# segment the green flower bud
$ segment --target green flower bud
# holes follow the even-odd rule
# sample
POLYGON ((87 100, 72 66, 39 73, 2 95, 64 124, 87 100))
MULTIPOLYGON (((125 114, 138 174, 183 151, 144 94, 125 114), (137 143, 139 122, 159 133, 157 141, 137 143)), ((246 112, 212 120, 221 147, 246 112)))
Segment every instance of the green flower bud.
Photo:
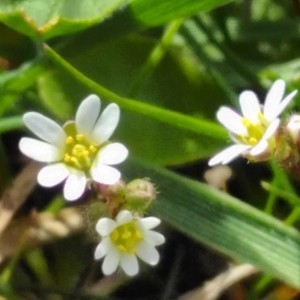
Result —
POLYGON ((154 186, 149 180, 145 179, 135 179, 127 184, 124 193, 125 198, 125 202, 122 208, 123 209, 128 209, 128 210, 143 214, 145 212, 152 202, 156 197, 156 190, 154 186))

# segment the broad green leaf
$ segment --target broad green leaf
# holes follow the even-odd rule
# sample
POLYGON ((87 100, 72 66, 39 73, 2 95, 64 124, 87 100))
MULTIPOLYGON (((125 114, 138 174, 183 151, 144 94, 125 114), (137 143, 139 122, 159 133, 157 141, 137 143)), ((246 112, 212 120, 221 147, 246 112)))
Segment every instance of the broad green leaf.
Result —
POLYGON ((163 0, 165 1, 157 0, 133 0, 130 6, 130 10, 134 17, 144 26, 155 26, 163 24, 175 18, 191 16, 199 12, 208 11, 228 3, 233 0, 199 0, 195 1, 185 0, 163 0))
MULTIPOLYGON (((172 165, 185 163, 208 156, 221 144, 209 137, 192 133, 188 130, 179 129, 150 118, 146 118, 142 115, 123 111, 120 125, 117 131, 116 136, 130 147, 131 152, 157 163, 172 165)), ((212 117, 215 113, 213 103, 223 98, 215 83, 202 72, 197 75, 197 80, 186 77, 181 67, 172 55, 168 54, 154 72, 152 76, 143 82, 137 92, 137 97, 154 106, 163 107, 181 112, 186 114, 195 115, 195 119, 208 115, 212 117)), ((72 64, 78 67, 85 74, 120 94, 127 94, 133 84, 140 75, 140 67, 146 59, 153 45, 146 40, 132 39, 123 39, 123 40, 98 46, 72 59, 72 64)), ((44 75, 39 81, 40 93, 52 111, 62 115, 62 111, 65 106, 66 99, 75 99, 79 100, 78 96, 83 94, 75 83, 71 81, 64 75, 57 71, 46 77, 44 75), (56 106, 58 100, 62 105, 56 106)), ((64 113, 69 116, 71 112, 64 113)))
POLYGON ((43 40, 51 38, 55 36, 70 34, 100 23, 117 11, 113 18, 119 19, 127 18, 127 22, 122 26, 132 28, 132 24, 135 24, 133 28, 138 29, 141 27, 151 27, 164 24, 176 18, 191 16, 203 11, 207 11, 228 3, 233 0, 200 0, 196 1, 180 0, 135 0, 131 1, 121 0, 101 0, 97 1, 89 0, 84 1, 80 0, 51 0, 47 1, 31 0, 16 1, 12 0, 3 0, 0 4, 0 20, 8 26, 34 38, 43 40))
POLYGON ((73 33, 98 23, 102 21, 108 17, 127 1, 123 0, 103 0, 99 1, 89 0, 50 0, 46 1, 34 0, 25 0, 21 1, 9 0, 2 0, 0 3, 0 20, 8 26, 14 29, 37 39, 47 39, 55 36, 73 33))
POLYGON ((156 184, 158 191, 158 197, 153 206, 153 211, 162 217, 164 221, 196 240, 205 244, 231 257, 238 262, 245 262, 253 264, 265 272, 295 287, 300 288, 299 258, 300 254, 300 235, 298 231, 275 219, 231 196, 199 182, 188 179, 162 168, 149 165, 137 160, 133 160, 124 165, 123 176, 128 178, 149 177, 156 184))

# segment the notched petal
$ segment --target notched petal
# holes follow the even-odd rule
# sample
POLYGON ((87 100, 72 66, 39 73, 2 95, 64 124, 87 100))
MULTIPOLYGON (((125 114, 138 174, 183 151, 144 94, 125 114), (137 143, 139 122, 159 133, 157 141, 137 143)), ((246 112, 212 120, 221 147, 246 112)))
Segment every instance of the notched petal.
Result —
POLYGON ((104 238, 98 245, 95 250, 94 256, 95 260, 98 260, 102 258, 110 251, 111 245, 110 240, 108 238, 104 238))
POLYGON ((121 175, 121 173, 116 169, 110 166, 103 165, 95 163, 92 166, 91 171, 91 175, 92 177, 96 182, 109 185, 110 184, 114 184, 120 179, 121 175))
POLYGON ((77 132, 84 135, 85 137, 89 139, 96 123, 100 113, 101 103, 100 98, 96 95, 92 94, 87 97, 83 100, 78 108, 77 113, 76 111, 75 121, 77 132))
POLYGON ((106 275, 110 275, 116 271, 120 261, 120 253, 116 251, 116 250, 112 248, 107 254, 105 258, 104 259, 102 266, 102 272, 106 275))
POLYGON ((96 123, 92 133, 91 136, 91 140, 92 138, 94 145, 99 145, 105 142, 110 138, 117 126, 119 121, 120 115, 120 110, 118 105, 114 103, 108 105, 103 112, 96 123))
POLYGON ((96 159, 97 163, 108 165, 113 165, 118 164, 122 162, 126 159, 128 155, 128 151, 126 147, 123 144, 119 143, 112 143, 105 146, 98 152, 97 157, 96 159))
POLYGON ((138 275, 139 268, 138 261, 135 255, 131 254, 123 254, 121 257, 121 263, 120 261, 121 266, 125 273, 129 276, 135 276, 137 273, 138 275))
POLYGON ((81 197, 85 190, 87 180, 83 172, 79 172, 76 174, 70 174, 67 179, 65 183, 63 191, 65 199, 71 201, 77 200, 77 199, 81 197))
POLYGON ((45 187, 52 187, 60 183, 65 180, 68 176, 69 175, 69 171, 67 167, 62 163, 59 163, 47 166, 46 166, 39 171, 37 179, 39 184, 45 187))
POLYGON ((157 226, 161 223, 161 220, 155 217, 147 217, 140 220, 140 223, 141 221, 143 227, 147 229, 151 229, 156 227, 157 226))
POLYGON ((120 211, 116 218, 116 220, 119 226, 120 225, 133 221, 131 220, 133 220, 133 216, 131 212, 127 210, 124 210, 120 211))
POLYGON ((247 135, 247 130, 243 124, 242 121, 242 117, 237 113, 231 109, 227 107, 222 107, 218 110, 217 114, 217 118, 222 125, 226 128, 233 133, 240 135, 247 135))
POLYGON ((209 166, 213 166, 221 163, 222 164, 226 164, 228 163, 237 157, 242 154, 251 147, 249 145, 239 144, 237 145, 233 145, 229 147, 218 153, 209 160, 208 164, 209 166))
POLYGON ((249 119, 252 123, 256 124, 259 120, 258 116, 261 111, 261 107, 258 99, 255 93, 251 91, 245 91, 240 94, 239 100, 243 116, 247 119, 249 119))
POLYGON ((48 143, 31 138, 30 138, 25 137, 20 140, 19 144, 19 148, 21 152, 32 159, 36 160, 36 161, 49 163, 52 162, 56 162, 62 159, 63 154, 61 150, 57 147, 48 143))
POLYGON ((145 240, 152 244, 152 245, 157 246, 161 245, 165 242, 165 238, 162 234, 155 231, 151 231, 151 230, 146 233, 145 240))
POLYGON ((159 254, 157 250, 150 244, 144 241, 137 245, 137 255, 140 259, 149 264, 153 266, 157 264, 159 261, 159 254))
POLYGON ((102 236, 106 236, 110 234, 117 226, 117 223, 113 220, 109 218, 102 218, 97 222, 96 227, 96 231, 102 236))
POLYGON ((25 125, 38 137, 44 141, 58 147, 63 147, 66 139, 66 135, 61 126, 51 119, 41 114, 34 112, 29 112, 23 115, 23 120, 25 125))

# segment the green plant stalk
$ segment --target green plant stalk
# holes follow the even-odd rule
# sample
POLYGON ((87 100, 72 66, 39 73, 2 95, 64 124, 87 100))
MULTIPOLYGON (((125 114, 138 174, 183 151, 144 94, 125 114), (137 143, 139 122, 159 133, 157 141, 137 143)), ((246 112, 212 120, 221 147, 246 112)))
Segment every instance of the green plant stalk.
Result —
POLYGON ((273 185, 266 182, 262 182, 262 186, 265 190, 269 191, 275 195, 277 197, 281 197, 287 201, 292 207, 300 206, 300 201, 299 197, 296 196, 273 185))
POLYGON ((29 251, 26 255, 26 260, 28 264, 36 275, 40 282, 45 286, 49 286, 53 283, 48 269, 47 262, 46 262, 41 249, 37 248, 29 251))
POLYGON ((292 225, 300 219, 300 206, 298 207, 296 207, 286 219, 285 222, 288 225, 292 225))
POLYGON ((0 133, 3 133, 23 127, 23 125, 22 116, 13 116, 15 117, 11 117, 1 118, 0 121, 0 133))
POLYGON ((277 198, 280 197, 289 203, 292 207, 296 206, 300 204, 300 202, 292 185, 291 184, 287 175, 277 164, 274 160, 270 160, 270 167, 273 171, 274 177, 271 184, 266 182, 262 182, 262 187, 266 190, 270 192, 270 194, 267 200, 266 206, 264 210, 267 213, 271 215, 275 206, 277 202, 277 198))
POLYGON ((92 91, 104 98, 114 102, 124 109, 143 115, 182 129, 192 132, 211 137, 218 140, 226 141, 227 137, 225 129, 213 122, 194 118, 180 113, 151 105, 138 100, 122 97, 100 85, 84 75, 65 60, 61 56, 48 46, 44 44, 44 49, 47 55, 59 66, 66 71, 77 80, 92 91))
POLYGON ((0 276, 0 285, 4 285, 9 283, 10 280, 14 270, 20 258, 23 251, 28 238, 28 236, 26 233, 22 238, 14 254, 8 264, 2 272, 0 276))
POLYGON ((144 82, 150 77, 154 70, 164 57, 167 48, 170 43, 182 24, 183 21, 181 20, 176 20, 172 22, 167 26, 163 35, 160 41, 154 48, 151 52, 147 60, 132 85, 128 94, 132 98, 137 92, 139 88, 142 84, 144 82))

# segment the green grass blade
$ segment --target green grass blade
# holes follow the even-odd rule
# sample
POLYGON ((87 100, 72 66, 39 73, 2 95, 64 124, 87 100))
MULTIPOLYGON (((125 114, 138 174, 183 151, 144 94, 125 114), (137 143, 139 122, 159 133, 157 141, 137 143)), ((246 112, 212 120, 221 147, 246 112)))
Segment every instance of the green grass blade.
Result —
POLYGON ((213 9, 217 7, 228 3, 233 0, 200 0, 196 1, 184 0, 163 0, 165 1, 157 0, 133 0, 130 5, 130 8, 135 18, 141 23, 145 26, 155 26, 160 25, 177 18, 190 16, 197 13, 201 11, 208 11, 213 9))
POLYGON ((258 267, 263 271, 295 287, 300 288, 300 233, 280 221, 260 211, 225 193, 216 190, 204 184, 188 179, 162 168, 150 166, 140 162, 135 161, 128 164, 124 174, 129 177, 148 177, 156 183, 159 192, 157 200, 153 206, 154 211, 170 224, 179 230, 198 241, 206 244, 240 262, 248 262, 258 267))

